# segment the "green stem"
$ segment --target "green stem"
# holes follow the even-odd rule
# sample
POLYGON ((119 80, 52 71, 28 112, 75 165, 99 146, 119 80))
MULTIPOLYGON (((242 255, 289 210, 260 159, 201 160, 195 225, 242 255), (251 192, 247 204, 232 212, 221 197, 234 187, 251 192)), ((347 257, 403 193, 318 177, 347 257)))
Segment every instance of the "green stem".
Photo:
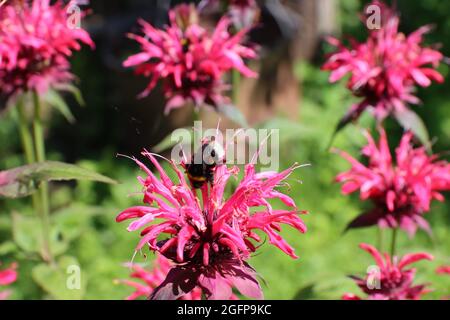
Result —
POLYGON ((19 119, 19 128, 22 145, 26 160, 27 164, 35 163, 35 157, 33 149, 34 149, 33 145, 32 136, 28 127, 27 120, 25 114, 23 101, 22 97, 18 98, 17 107, 19 119))
MULTIPOLYGON (((35 162, 35 157, 34 150, 33 141, 30 129, 28 125, 28 121, 26 117, 24 108, 23 97, 18 98, 17 106, 19 129, 23 151, 24 151, 25 159, 27 164, 31 164, 35 162)), ((35 212, 40 212, 41 210, 38 196, 35 192, 32 196, 32 205, 35 212)))
POLYGON ((397 234, 397 229, 399 228, 394 228, 392 234, 391 251, 391 256, 392 260, 395 255, 396 246, 397 234))
POLYGON ((238 71, 234 69, 232 71, 232 100, 234 105, 236 106, 238 102, 238 100, 241 78, 239 71, 238 71))
MULTIPOLYGON (((49 204, 48 185, 46 182, 42 182, 39 189, 41 204, 40 217, 42 226, 43 236, 43 249, 44 259, 51 262, 53 261, 50 245, 50 232, 49 209, 49 204)), ((33 127, 35 143, 36 153, 36 158, 37 162, 43 162, 46 160, 45 153, 44 132, 42 123, 41 112, 41 106, 38 94, 34 91, 33 93, 34 113, 33 127)))
POLYGON ((45 161, 45 153, 44 138, 42 121, 41 116, 41 106, 38 94, 35 92, 33 92, 33 101, 35 110, 34 117, 33 125, 35 140, 36 154, 38 163, 45 161))
POLYGON ((193 122, 198 121, 201 119, 200 116, 200 111, 195 109, 194 108, 193 115, 193 122))
POLYGON ((378 250, 381 252, 383 252, 384 242, 384 233, 382 228, 378 227, 377 230, 377 234, 378 250))

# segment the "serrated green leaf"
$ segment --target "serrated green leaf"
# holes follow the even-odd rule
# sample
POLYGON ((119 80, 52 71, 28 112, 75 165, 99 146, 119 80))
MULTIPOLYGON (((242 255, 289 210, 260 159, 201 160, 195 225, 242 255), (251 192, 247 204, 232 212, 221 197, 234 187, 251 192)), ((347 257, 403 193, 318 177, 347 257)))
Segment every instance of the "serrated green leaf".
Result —
POLYGON ((89 170, 70 164, 53 161, 44 162, 27 165, 0 172, 0 197, 17 198, 29 195, 35 191, 41 182, 46 181, 82 180, 87 180, 113 184, 117 183, 117 182, 105 176, 89 170))
POLYGON ((428 131, 422 119, 413 111, 405 108, 404 110, 396 112, 395 115, 396 119, 405 130, 411 130, 416 137, 421 141, 421 143, 429 149, 431 148, 428 131))
POLYGON ((43 101, 45 102, 56 109, 66 118, 68 122, 72 123, 76 121, 69 107, 61 96, 57 91, 53 90, 48 90, 46 94, 44 95, 43 96, 43 101))
POLYGON ((54 298, 62 300, 79 300, 83 298, 86 288, 86 283, 87 283, 81 268, 76 258, 69 256, 62 256, 56 265, 51 265, 42 263, 34 267, 32 271, 32 276, 35 282, 54 298))

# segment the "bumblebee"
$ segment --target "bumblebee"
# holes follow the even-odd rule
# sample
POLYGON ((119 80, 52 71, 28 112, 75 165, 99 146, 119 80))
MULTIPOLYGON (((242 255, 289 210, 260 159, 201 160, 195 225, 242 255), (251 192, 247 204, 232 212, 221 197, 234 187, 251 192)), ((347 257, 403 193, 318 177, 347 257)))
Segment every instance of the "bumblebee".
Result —
POLYGON ((187 175, 190 181, 193 188, 197 189, 201 187, 208 183, 213 186, 214 178, 214 172, 217 164, 222 163, 224 160, 223 154, 224 154, 222 147, 214 141, 209 141, 202 144, 201 148, 191 157, 191 162, 185 165, 187 175))

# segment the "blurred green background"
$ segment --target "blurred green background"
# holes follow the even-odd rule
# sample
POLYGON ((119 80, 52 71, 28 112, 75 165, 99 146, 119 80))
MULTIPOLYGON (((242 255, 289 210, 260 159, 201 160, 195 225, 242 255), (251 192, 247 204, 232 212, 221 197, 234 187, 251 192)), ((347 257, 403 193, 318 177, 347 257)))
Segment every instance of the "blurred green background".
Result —
MULTIPOLYGON (((162 108, 154 105, 137 105, 135 96, 143 87, 129 82, 131 72, 104 65, 102 53, 108 45, 100 43, 98 52, 94 53, 86 49, 76 55, 73 62, 74 73, 81 79, 80 86, 87 104, 86 108, 72 107, 78 122, 69 126, 60 115, 54 114, 49 128, 47 147, 50 159, 73 162, 119 180, 122 184, 110 186, 87 182, 54 184, 51 197, 55 227, 52 233, 53 247, 64 256, 60 264, 78 261, 82 274, 82 290, 68 291, 65 287, 65 275, 43 270, 39 273, 32 270, 39 261, 33 236, 38 232, 28 201, 0 201, 0 260, 4 263, 19 261, 19 280, 12 286, 14 299, 68 298, 83 299, 122 299, 131 292, 131 288, 115 284, 113 279, 127 279, 129 271, 122 264, 131 260, 139 235, 126 232, 126 224, 115 223, 115 216, 123 209, 140 203, 140 197, 128 196, 139 189, 136 177, 139 172, 133 162, 125 158, 116 158, 117 153, 137 155, 142 146, 135 143, 144 134, 152 136, 146 147, 157 143, 171 128, 152 118, 152 126, 139 117, 140 108, 162 108), (52 273, 45 281, 41 276, 47 272, 52 273)), ((263 125, 280 129, 281 146, 289 146, 280 150, 281 167, 285 168, 295 162, 309 163, 313 166, 298 169, 290 179, 291 190, 285 191, 295 199, 300 208, 311 212, 303 217, 309 229, 303 236, 285 227, 282 234, 295 248, 300 259, 292 260, 279 250, 267 244, 262 247, 260 253, 249 261, 267 282, 263 289, 267 299, 339 299, 344 292, 360 293, 358 287, 345 275, 365 273, 367 266, 373 264, 372 258, 357 247, 360 242, 375 244, 377 237, 375 228, 342 233, 349 221, 364 210, 366 204, 360 202, 357 196, 346 197, 341 195, 339 185, 333 183, 334 175, 348 168, 348 164, 338 156, 325 151, 334 125, 354 100, 341 84, 329 85, 328 74, 319 70, 324 58, 322 54, 314 62, 297 62, 294 73, 302 82, 302 100, 299 104, 299 120, 276 117, 263 125)), ((436 266, 450 263, 450 203, 446 203, 434 203, 427 217, 433 228, 433 239, 420 230, 412 241, 402 232, 399 237, 398 253, 425 251, 436 256, 433 262, 419 262, 416 283, 429 282, 434 291, 424 296, 429 299, 437 299, 450 294, 450 277, 435 275, 436 266)), ((442 52, 448 57, 450 52, 450 1, 397 1, 402 17, 401 30, 410 32, 425 24, 434 23, 435 29, 427 38, 428 43, 440 43, 442 52)), ((450 151, 450 97, 448 67, 443 65, 440 70, 446 77, 447 83, 418 91, 424 105, 415 108, 425 122, 432 137, 436 138, 434 152, 450 151)), ((22 154, 13 111, 0 119, 0 169, 22 165, 22 154)), ((338 14, 343 34, 363 39, 366 32, 357 17, 364 3, 356 0, 341 0, 338 14)), ((356 156, 365 142, 358 127, 349 126, 338 135, 334 145, 356 156)), ((396 123, 387 121, 392 147, 398 142, 402 131, 396 123)), ((373 120, 366 115, 361 121, 361 127, 373 127, 373 120)), ((133 51, 131 45, 127 51, 118 53, 120 58, 133 51)), ((137 255, 135 262, 145 262, 145 257, 137 255)), ((385 250, 391 234, 385 233, 385 250)), ((148 263, 154 256, 148 253, 148 263)), ((330 49, 323 45, 324 52, 330 49)))

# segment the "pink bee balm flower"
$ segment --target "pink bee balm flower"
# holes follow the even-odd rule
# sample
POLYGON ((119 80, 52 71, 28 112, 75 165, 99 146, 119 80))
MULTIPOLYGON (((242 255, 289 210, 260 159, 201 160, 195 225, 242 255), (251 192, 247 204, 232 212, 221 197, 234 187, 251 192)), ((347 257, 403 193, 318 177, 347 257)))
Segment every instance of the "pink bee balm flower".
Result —
MULTIPOLYGON (((413 285, 416 269, 405 269, 405 267, 415 262, 422 260, 432 260, 433 256, 429 254, 425 253, 408 254, 399 259, 396 257, 391 258, 386 252, 383 257, 373 246, 362 243, 359 247, 372 255, 378 267, 371 270, 365 278, 361 278, 356 276, 351 277, 366 295, 368 300, 419 300, 422 295, 430 291, 425 289, 426 285, 413 285)), ((343 295, 343 300, 362 300, 359 296, 349 293, 347 293, 343 295)))
POLYGON ((80 42, 95 47, 87 32, 80 28, 72 28, 69 23, 67 9, 72 3, 64 5, 62 1, 56 1, 52 5, 49 0, 35 0, 33 1, 7 1, 0 10, 0 94, 9 97, 28 91, 36 91, 40 94, 44 93, 51 87, 58 87, 58 85, 66 85, 74 78, 70 71, 70 65, 68 58, 74 50, 80 50, 80 42))
POLYGON ((136 73, 150 77, 150 83, 140 96, 145 97, 153 90, 159 80, 162 81, 165 95, 168 100, 165 111, 167 115, 172 109, 181 107, 188 102, 192 102, 198 107, 205 104, 215 107, 229 101, 222 95, 222 91, 227 88, 223 81, 224 74, 234 69, 248 77, 254 77, 258 75, 245 65, 243 58, 256 58, 255 51, 240 44, 246 32, 245 29, 233 36, 227 31, 231 21, 226 17, 222 18, 212 34, 198 24, 198 16, 194 7, 185 4, 178 6, 169 12, 170 24, 163 30, 156 29, 145 21, 139 20, 145 36, 129 35, 130 38, 136 40, 141 46, 142 52, 129 57, 124 63, 125 68, 136 66, 136 73))
MULTIPOLYGON (((5 286, 7 286, 13 283, 17 280, 17 274, 16 267, 17 269, 17 264, 13 263, 9 268, 2 270, 0 270, 0 287, 5 286)), ((4 290, 6 291, 0 291, 0 300, 4 300, 8 298, 12 291, 8 290, 4 290)))
POLYGON ((280 173, 272 172, 256 173, 253 164, 246 165, 244 176, 235 191, 228 199, 224 199, 225 188, 230 177, 237 174, 237 167, 229 168, 225 165, 217 165, 214 170, 214 179, 210 188, 206 183, 200 189, 200 199, 195 190, 186 180, 182 171, 170 160, 177 179, 175 183, 166 173, 152 154, 144 152, 159 172, 159 179, 141 161, 135 160, 147 176, 138 178, 143 187, 145 205, 130 208, 117 215, 117 222, 129 219, 135 219, 128 227, 129 232, 144 228, 141 232, 142 238, 136 250, 148 245, 151 250, 157 251, 175 263, 162 284, 152 292, 151 299, 176 299, 199 286, 208 299, 230 299, 233 286, 244 295, 254 298, 261 298, 262 294, 255 271, 246 261, 258 247, 256 243, 263 241, 255 231, 259 230, 267 234, 269 242, 293 258, 297 257, 293 249, 278 233, 281 229, 281 224, 289 225, 303 233, 307 230, 293 200, 275 189, 296 167, 292 167, 280 173), (290 209, 284 210, 274 210, 267 199, 279 199, 290 209))
MULTIPOLYGON (((165 279, 169 271, 173 265, 168 259, 163 256, 158 254, 156 259, 154 262, 152 270, 149 271, 136 264, 131 264, 132 273, 129 277, 140 280, 140 282, 128 280, 119 280, 119 282, 132 287, 135 288, 135 292, 126 298, 126 300, 134 300, 140 297, 148 298, 152 293, 165 279)), ((202 294, 201 290, 195 287, 192 291, 180 297, 179 300, 201 300, 202 294)))
POLYGON ((441 266, 437 268, 436 271, 437 274, 449 274, 450 276, 450 266, 441 266))
POLYGON ((450 164, 443 160, 439 161, 436 155, 428 155, 424 147, 414 148, 411 143, 413 136, 411 132, 405 133, 396 151, 396 164, 393 163, 385 131, 380 129, 380 139, 378 145, 368 132, 364 132, 369 142, 362 150, 363 155, 369 160, 366 166, 344 152, 340 152, 341 156, 350 162, 352 166, 350 170, 340 174, 336 178, 336 182, 343 182, 342 189, 343 194, 349 194, 359 190, 361 199, 366 200, 370 199, 374 204, 374 209, 357 217, 354 221, 350 223, 349 228, 369 226, 376 224, 383 228, 395 228, 399 227, 406 231, 410 236, 414 235, 418 227, 431 232, 429 225, 422 215, 430 210, 430 205, 433 199, 443 202, 444 198, 440 191, 450 190, 450 164))
POLYGON ((445 80, 435 69, 443 58, 441 52, 422 46, 423 35, 430 31, 430 26, 424 26, 407 36, 398 31, 399 23, 399 18, 392 9, 379 1, 374 1, 373 4, 381 8, 382 15, 382 24, 379 30, 375 29, 370 31, 366 42, 360 43, 352 39, 350 48, 345 47, 339 40, 330 37, 329 42, 338 49, 332 53, 322 69, 331 71, 330 82, 336 82, 347 74, 351 74, 346 86, 355 96, 362 97, 362 101, 352 107, 345 117, 341 120, 341 124, 345 124, 351 120, 357 119, 363 111, 370 108, 377 119, 381 121, 390 114, 402 112, 407 108, 407 104, 418 104, 419 100, 414 94, 415 86, 427 87, 434 81, 441 83, 445 80))

